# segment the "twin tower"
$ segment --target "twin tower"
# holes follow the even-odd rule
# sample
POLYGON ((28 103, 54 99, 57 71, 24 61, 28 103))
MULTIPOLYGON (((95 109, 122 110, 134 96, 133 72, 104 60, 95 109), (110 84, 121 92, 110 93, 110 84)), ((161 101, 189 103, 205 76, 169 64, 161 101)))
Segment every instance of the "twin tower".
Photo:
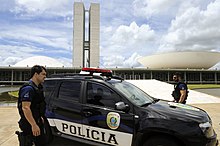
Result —
POLYGON ((99 67, 100 53, 100 47, 99 49, 100 43, 100 5, 96 3, 91 3, 89 10, 85 10, 84 4, 81 2, 75 2, 74 4, 74 8, 73 37, 73 67, 99 67))

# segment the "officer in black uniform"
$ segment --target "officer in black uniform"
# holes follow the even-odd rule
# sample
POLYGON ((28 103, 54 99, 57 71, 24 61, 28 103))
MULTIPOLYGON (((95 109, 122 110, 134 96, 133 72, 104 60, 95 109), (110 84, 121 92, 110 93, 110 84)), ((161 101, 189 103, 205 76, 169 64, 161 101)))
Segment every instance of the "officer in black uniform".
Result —
POLYGON ((185 104, 186 102, 186 101, 188 94, 188 89, 187 84, 182 81, 181 74, 177 72, 177 74, 176 72, 173 76, 173 80, 177 83, 174 86, 174 92, 173 90, 172 95, 174 98, 174 102, 182 103, 185 104))
POLYGON ((28 83, 24 84, 20 89, 19 91, 18 106, 18 110, 20 115, 19 126, 22 131, 23 132, 17 132, 20 145, 21 146, 32 146, 33 144, 36 146, 46 146, 44 137, 45 131, 43 124, 45 119, 45 104, 42 85, 41 83, 43 83, 46 77, 46 68, 42 66, 36 65, 31 68, 31 78, 28 83))

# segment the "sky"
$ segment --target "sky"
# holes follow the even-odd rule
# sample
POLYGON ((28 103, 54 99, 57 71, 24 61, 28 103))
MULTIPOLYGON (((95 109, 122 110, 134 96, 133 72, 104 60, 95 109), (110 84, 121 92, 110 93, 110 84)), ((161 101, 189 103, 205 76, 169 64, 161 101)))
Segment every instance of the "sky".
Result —
MULTIPOLYGON (((215 51, 220 52, 220 0, 129 0, 75 0, 75 2, 84 2, 85 8, 88 9, 91 3, 100 3, 100 67, 110 68, 111 67, 143 67, 137 60, 142 57, 158 53, 162 53, 176 51, 215 51)), ((73 31, 73 10, 74 0, 0 0, 0 66, 4 66, 13 65, 26 58, 36 56, 45 56, 54 58, 67 67, 72 67, 73 31)), ((220 62, 216 67, 220 66, 220 62)))

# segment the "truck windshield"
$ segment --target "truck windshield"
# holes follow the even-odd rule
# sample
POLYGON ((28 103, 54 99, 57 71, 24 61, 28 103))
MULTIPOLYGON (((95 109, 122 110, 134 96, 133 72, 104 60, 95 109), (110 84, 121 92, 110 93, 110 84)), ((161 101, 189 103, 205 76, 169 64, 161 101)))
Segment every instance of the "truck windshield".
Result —
POLYGON ((112 82, 111 84, 129 99, 130 101, 136 105, 140 106, 149 104, 155 101, 154 100, 150 95, 149 95, 134 85, 125 81, 121 81, 123 82, 112 82))

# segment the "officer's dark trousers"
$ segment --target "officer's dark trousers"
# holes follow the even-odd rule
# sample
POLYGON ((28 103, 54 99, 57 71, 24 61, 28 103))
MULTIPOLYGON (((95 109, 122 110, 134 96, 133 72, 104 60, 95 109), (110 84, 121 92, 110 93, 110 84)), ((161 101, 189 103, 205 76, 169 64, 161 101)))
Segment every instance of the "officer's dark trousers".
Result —
POLYGON ((38 136, 33 136, 31 126, 27 121, 19 121, 19 126, 23 133, 23 135, 28 137, 29 138, 31 139, 27 139, 30 141, 28 145, 24 145, 27 146, 32 146, 34 142, 35 146, 46 146, 45 141, 45 130, 43 124, 39 124, 38 122, 38 126, 40 127, 41 134, 38 136))

